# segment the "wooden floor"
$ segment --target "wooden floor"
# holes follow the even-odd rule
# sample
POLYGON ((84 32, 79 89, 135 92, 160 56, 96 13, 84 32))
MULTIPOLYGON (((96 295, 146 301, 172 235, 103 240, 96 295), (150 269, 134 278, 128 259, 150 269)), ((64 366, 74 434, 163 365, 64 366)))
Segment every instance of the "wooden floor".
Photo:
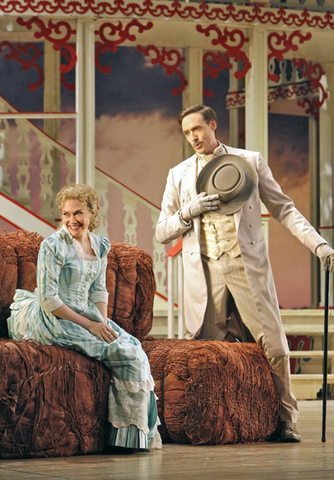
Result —
POLYGON ((199 479, 203 480, 220 479, 274 480, 297 479, 334 479, 334 400, 327 400, 326 442, 322 442, 322 401, 299 401, 300 415, 298 426, 303 441, 298 444, 283 444, 276 442, 214 446, 201 446, 165 444, 162 450, 128 455, 96 455, 49 459, 5 460, 0 460, 0 480, 7 480, 137 480, 181 480, 199 479))

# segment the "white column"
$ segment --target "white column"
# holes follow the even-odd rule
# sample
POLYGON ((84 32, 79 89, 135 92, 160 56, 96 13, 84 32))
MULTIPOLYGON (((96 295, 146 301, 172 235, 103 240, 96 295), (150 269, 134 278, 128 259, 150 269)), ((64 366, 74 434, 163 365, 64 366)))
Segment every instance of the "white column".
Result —
POLYGON ((77 51, 76 80, 76 110, 78 114, 76 132, 77 132, 76 145, 76 183, 84 183, 94 187, 95 183, 95 54, 94 23, 92 20, 78 19, 77 24, 77 51))
MULTIPOLYGON (((314 116, 310 114, 308 123, 309 127, 309 165, 310 199, 310 223, 316 228, 320 225, 319 214, 319 146, 318 123, 314 116)), ((311 308, 318 308, 320 295, 319 272, 319 261, 317 257, 310 252, 311 258, 311 308)))
MULTIPOLYGON (((183 54, 185 58, 184 67, 184 72, 187 84, 182 94, 182 108, 184 109, 193 105, 203 103, 203 52, 202 48, 192 47, 188 47, 183 50, 183 54)), ((194 152, 189 143, 184 138, 183 151, 184 158, 191 156, 194 152)))
MULTIPOLYGON (((268 161, 268 73, 267 50, 267 30, 261 27, 257 27, 252 29, 250 36, 249 57, 252 66, 246 76, 245 95, 245 148, 249 150, 260 151, 265 160, 268 161)), ((268 217, 263 217, 262 222, 265 238, 268 245, 268 217)), ((266 214, 267 210, 262 203, 262 214, 266 214)))
MULTIPOLYGON (((319 124, 320 135, 319 142, 319 190, 320 194, 319 215, 319 222, 321 227, 332 227, 334 222, 333 213, 333 163, 334 147, 333 143, 334 133, 334 103, 331 97, 334 92, 334 63, 328 63, 322 65, 326 74, 322 77, 322 83, 329 96, 320 109, 319 124)), ((320 230, 320 233, 331 246, 333 246, 333 229, 328 229, 320 230)), ((323 305, 324 301, 324 275, 320 274, 321 285, 320 296, 320 304, 323 305)), ((330 292, 330 298, 329 305, 333 306, 333 287, 330 292)))
POLYGON ((267 46, 267 31, 259 27, 252 28, 249 51, 249 59, 252 65, 246 76, 245 101, 245 111, 246 149, 260 151, 265 159, 268 160, 268 98, 267 87, 268 83, 267 46))
MULTIPOLYGON (((60 150, 50 148, 49 154, 43 153, 46 160, 46 164, 41 160, 41 189, 42 211, 43 217, 53 223, 55 218, 59 215, 55 199, 56 195, 60 188, 60 150), (48 157, 52 157, 51 163, 48 164, 48 157), (43 176, 46 172, 48 173, 47 177, 43 176), (48 183, 43 179, 48 178, 48 183), (49 166, 50 172, 46 171, 49 166), (45 202, 48 197, 49 203, 45 202)), ((60 55, 60 51, 55 51, 52 42, 44 41, 44 111, 51 112, 61 112, 61 90, 60 55)), ((60 136, 60 119, 44 119, 44 132, 53 139, 59 142, 60 136)), ((45 151, 48 149, 47 145, 43 145, 45 151)))

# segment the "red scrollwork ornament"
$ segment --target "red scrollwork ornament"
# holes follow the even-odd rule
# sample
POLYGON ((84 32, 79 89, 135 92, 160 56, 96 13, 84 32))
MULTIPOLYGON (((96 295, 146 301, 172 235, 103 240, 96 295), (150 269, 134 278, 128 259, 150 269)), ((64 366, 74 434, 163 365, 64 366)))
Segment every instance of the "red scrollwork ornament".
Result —
POLYGON ((114 53, 118 50, 118 46, 127 41, 135 42, 136 36, 129 30, 136 27, 139 33, 149 30, 154 27, 151 21, 144 23, 136 19, 134 19, 124 25, 120 20, 116 23, 108 22, 103 23, 98 30, 94 33, 99 36, 101 41, 96 42, 96 67, 102 72, 108 74, 111 72, 111 67, 101 65, 100 59, 100 55, 106 53, 107 51, 114 53))
MULTIPOLYGON (((290 51, 296 52, 298 49, 298 45, 293 42, 297 41, 300 43, 310 40, 312 36, 310 32, 308 32, 304 35, 299 31, 294 31, 288 35, 287 32, 273 32, 268 35, 268 48, 270 52, 268 55, 268 64, 270 64, 270 60, 273 58, 278 61, 282 61, 284 59, 284 55, 290 51)), ((277 74, 272 72, 268 71, 268 78, 274 82, 277 82, 279 78, 277 74)))
POLYGON ((36 63, 39 57, 43 55, 43 51, 39 49, 37 45, 33 43, 27 43, 23 44, 19 42, 15 44, 7 41, 2 41, 4 42, 0 42, 0 54, 4 49, 8 48, 9 52, 4 54, 4 60, 14 60, 21 65, 23 71, 26 72, 31 68, 37 71, 38 75, 38 79, 36 83, 29 83, 28 88, 31 91, 35 91, 42 85, 44 80, 44 76, 42 68, 36 63))
MULTIPOLYGON (((197 24, 196 29, 199 33, 203 33, 207 38, 212 33, 216 33, 216 38, 212 39, 211 42, 213 46, 220 46, 226 50, 226 53, 218 52, 208 52, 203 55, 203 60, 205 71, 203 77, 204 80, 208 75, 215 79, 218 77, 220 71, 226 68, 231 69, 232 65, 229 60, 232 59, 236 62, 243 61, 243 69, 234 73, 235 78, 239 79, 243 78, 251 67, 251 63, 243 49, 249 40, 245 35, 243 31, 238 29, 230 29, 226 26, 222 31, 217 25, 211 25, 205 28, 197 24)), ((213 92, 202 89, 205 95, 210 98, 213 96, 213 92)))
POLYGON ((74 44, 70 43, 72 35, 76 35, 76 30, 72 28, 68 22, 64 21, 60 21, 56 22, 52 20, 48 20, 48 22, 44 22, 41 18, 34 17, 27 20, 20 18, 16 19, 18 24, 25 27, 29 30, 32 30, 35 25, 39 30, 34 32, 34 37, 37 39, 43 39, 48 41, 52 44, 55 51, 61 51, 68 63, 66 64, 62 64, 59 69, 62 75, 62 81, 65 87, 73 90, 75 85, 69 85, 64 82, 64 75, 73 69, 76 65, 77 57, 74 44))
MULTIPOLYGON (((204 68, 203 79, 203 84, 205 83, 205 78, 210 75, 213 79, 217 79, 220 72, 226 68, 230 70, 232 68, 232 64, 229 61, 229 57, 227 53, 217 52, 206 52, 203 56, 203 64, 204 68)), ((207 97, 212 98, 213 96, 213 90, 206 90, 203 85, 203 94, 207 97)))
POLYGON ((328 98, 328 94, 325 90, 324 86, 321 82, 321 78, 325 73, 323 69, 319 63, 308 62, 304 59, 294 59, 293 62, 302 72, 302 76, 308 79, 312 88, 318 93, 317 97, 300 99, 297 103, 302 107, 305 108, 306 113, 309 113, 315 116, 316 119, 318 119, 320 107, 324 104, 325 100, 328 98))
POLYGON ((182 63, 186 60, 181 54, 179 50, 175 49, 169 49, 164 48, 160 49, 152 45, 145 47, 138 45, 137 50, 142 53, 146 56, 151 56, 151 61, 152 65, 161 65, 165 70, 167 75, 170 76, 175 73, 179 76, 181 80, 181 84, 180 88, 172 88, 172 94, 176 96, 182 93, 184 89, 187 84, 187 82, 183 73, 179 68, 182 63))

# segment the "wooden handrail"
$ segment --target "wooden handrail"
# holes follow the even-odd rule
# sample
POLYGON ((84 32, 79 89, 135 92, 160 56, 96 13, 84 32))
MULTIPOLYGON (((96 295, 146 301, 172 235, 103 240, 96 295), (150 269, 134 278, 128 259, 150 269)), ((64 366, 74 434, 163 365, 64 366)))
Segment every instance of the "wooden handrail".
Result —
POLYGON ((166 254, 167 257, 173 257, 173 258, 177 256, 182 250, 182 237, 181 237, 176 244, 172 247, 171 248, 166 254))

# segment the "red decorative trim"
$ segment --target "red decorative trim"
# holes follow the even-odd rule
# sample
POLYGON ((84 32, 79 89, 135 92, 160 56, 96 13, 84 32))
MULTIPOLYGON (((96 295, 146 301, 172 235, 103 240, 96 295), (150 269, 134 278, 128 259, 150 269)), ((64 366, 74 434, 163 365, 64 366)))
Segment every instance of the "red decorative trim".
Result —
POLYGON ((38 74, 38 80, 35 84, 33 83, 29 83, 28 88, 31 91, 37 90, 42 84, 44 80, 44 75, 42 69, 36 62, 39 57, 43 55, 43 51, 39 50, 37 45, 33 43, 27 43, 23 44, 20 42, 16 44, 6 41, 2 41, 4 42, 0 42, 0 54, 4 48, 9 47, 10 52, 4 55, 4 60, 14 60, 20 64, 21 64, 22 70, 25 72, 32 68, 36 70, 38 74))
POLYGON ((0 0, 0 13, 14 13, 23 14, 27 12, 31 12, 36 15, 45 14, 51 15, 55 14, 80 15, 90 13, 98 16, 103 15, 113 16, 119 15, 140 17, 149 15, 155 17, 171 18, 175 17, 183 19, 198 20, 206 20, 224 22, 229 21, 238 23, 242 22, 253 24, 273 25, 277 26, 284 25, 297 28, 306 27, 323 29, 327 28, 334 29, 334 15, 329 11, 322 14, 318 12, 311 12, 306 9, 298 12, 281 7, 277 9, 271 8, 261 8, 261 5, 237 6, 232 4, 210 6, 203 0, 199 5, 193 5, 177 0, 172 1, 167 4, 160 4, 151 0, 145 0, 140 2, 120 0, 110 2, 95 0, 45 0, 41 1, 31 0, 25 0, 24 5, 17 0, 0 0))
MULTIPOLYGON (((285 54, 291 50, 296 51, 298 50, 298 46, 294 44, 294 40, 298 40, 300 43, 304 43, 305 41, 309 40, 313 37, 310 32, 304 35, 300 31, 296 31, 289 34, 289 35, 285 32, 281 33, 277 32, 273 32, 268 35, 268 48, 271 52, 268 56, 268 65, 272 57, 279 61, 283 60, 285 54)), ((268 72, 268 78, 273 81, 277 82, 279 78, 277 74, 268 72)))
POLYGON ((118 46, 126 41, 134 42, 137 37, 129 32, 132 27, 137 27, 140 34, 145 30, 149 30, 154 27, 152 22, 148 22, 145 24, 136 19, 133 19, 123 27, 123 23, 120 21, 116 24, 108 22, 102 24, 99 29, 95 31, 95 34, 100 36, 101 41, 96 43, 96 67, 102 72, 108 74, 111 72, 110 66, 102 66, 100 62, 100 55, 108 51, 114 53, 118 50, 118 46), (112 38, 117 36, 119 38, 112 38))
POLYGON ((226 97, 226 108, 229 109, 239 107, 243 107, 245 104, 245 93, 243 92, 228 92, 227 96, 226 97))
POLYGON ((145 47, 138 45, 137 50, 147 56, 154 53, 154 57, 151 57, 151 61, 152 65, 160 64, 165 70, 167 75, 170 76, 175 73, 180 77, 181 81, 181 88, 172 88, 172 94, 176 96, 182 93, 187 84, 187 82, 183 73, 178 67, 186 60, 182 56, 180 51, 176 49, 172 49, 168 50, 165 48, 160 49, 152 45, 145 47), (173 64, 166 62, 174 62, 173 64))
POLYGON ((310 113, 318 120, 319 114, 319 110, 320 108, 328 97, 328 94, 321 83, 321 78, 325 73, 320 64, 316 63, 308 62, 304 59, 293 59, 293 63, 302 71, 302 76, 308 79, 312 88, 319 93, 317 97, 312 99, 308 98, 298 100, 297 104, 306 109, 306 113, 310 113))
POLYGON ((283 100, 290 99, 296 97, 305 97, 311 94, 313 96, 318 94, 318 88, 311 83, 307 82, 308 83, 295 83, 291 85, 287 86, 282 86, 280 85, 269 91, 268 98, 268 102, 271 103, 279 99, 285 99, 283 100))
POLYGON ((64 21, 55 22, 51 20, 48 20, 47 24, 40 18, 35 17, 25 20, 20 17, 16 20, 18 24, 27 28, 28 30, 32 30, 34 24, 40 30, 34 33, 35 39, 44 39, 52 43, 55 51, 61 51, 68 62, 67 64, 62 64, 59 69, 61 73, 61 78, 64 86, 70 90, 74 90, 74 85, 65 84, 64 75, 73 69, 76 63, 77 57, 74 45, 69 43, 71 36, 76 34, 76 30, 72 28, 70 24, 64 21))
MULTIPOLYGON (((237 29, 224 28, 223 31, 215 25, 211 25, 205 28, 197 24, 196 29, 199 33, 203 33, 207 38, 213 31, 217 36, 217 38, 211 40, 212 46, 222 46, 226 51, 225 53, 219 52, 208 52, 204 54, 203 59, 204 66, 206 71, 203 76, 203 81, 208 75, 215 79, 218 77, 219 72, 226 68, 231 69, 232 65, 229 61, 230 58, 235 60, 235 63, 242 59, 244 67, 242 71, 236 71, 234 75, 237 79, 243 78, 251 67, 251 64, 246 54, 243 50, 245 43, 249 42, 249 38, 245 36, 244 31, 237 29)), ((203 89, 203 94, 210 98, 213 96, 213 92, 203 89)))
MULTIPOLYGON (((304 83, 295 83, 291 85, 279 86, 269 89, 268 98, 268 102, 269 104, 280 99, 286 100, 290 99, 297 98, 299 106, 304 106, 299 104, 304 101, 305 97, 314 96, 318 96, 318 87, 310 82, 306 82, 304 83)), ((228 109, 241 107, 245 105, 245 92, 228 92, 226 99, 226 108, 228 109)))

